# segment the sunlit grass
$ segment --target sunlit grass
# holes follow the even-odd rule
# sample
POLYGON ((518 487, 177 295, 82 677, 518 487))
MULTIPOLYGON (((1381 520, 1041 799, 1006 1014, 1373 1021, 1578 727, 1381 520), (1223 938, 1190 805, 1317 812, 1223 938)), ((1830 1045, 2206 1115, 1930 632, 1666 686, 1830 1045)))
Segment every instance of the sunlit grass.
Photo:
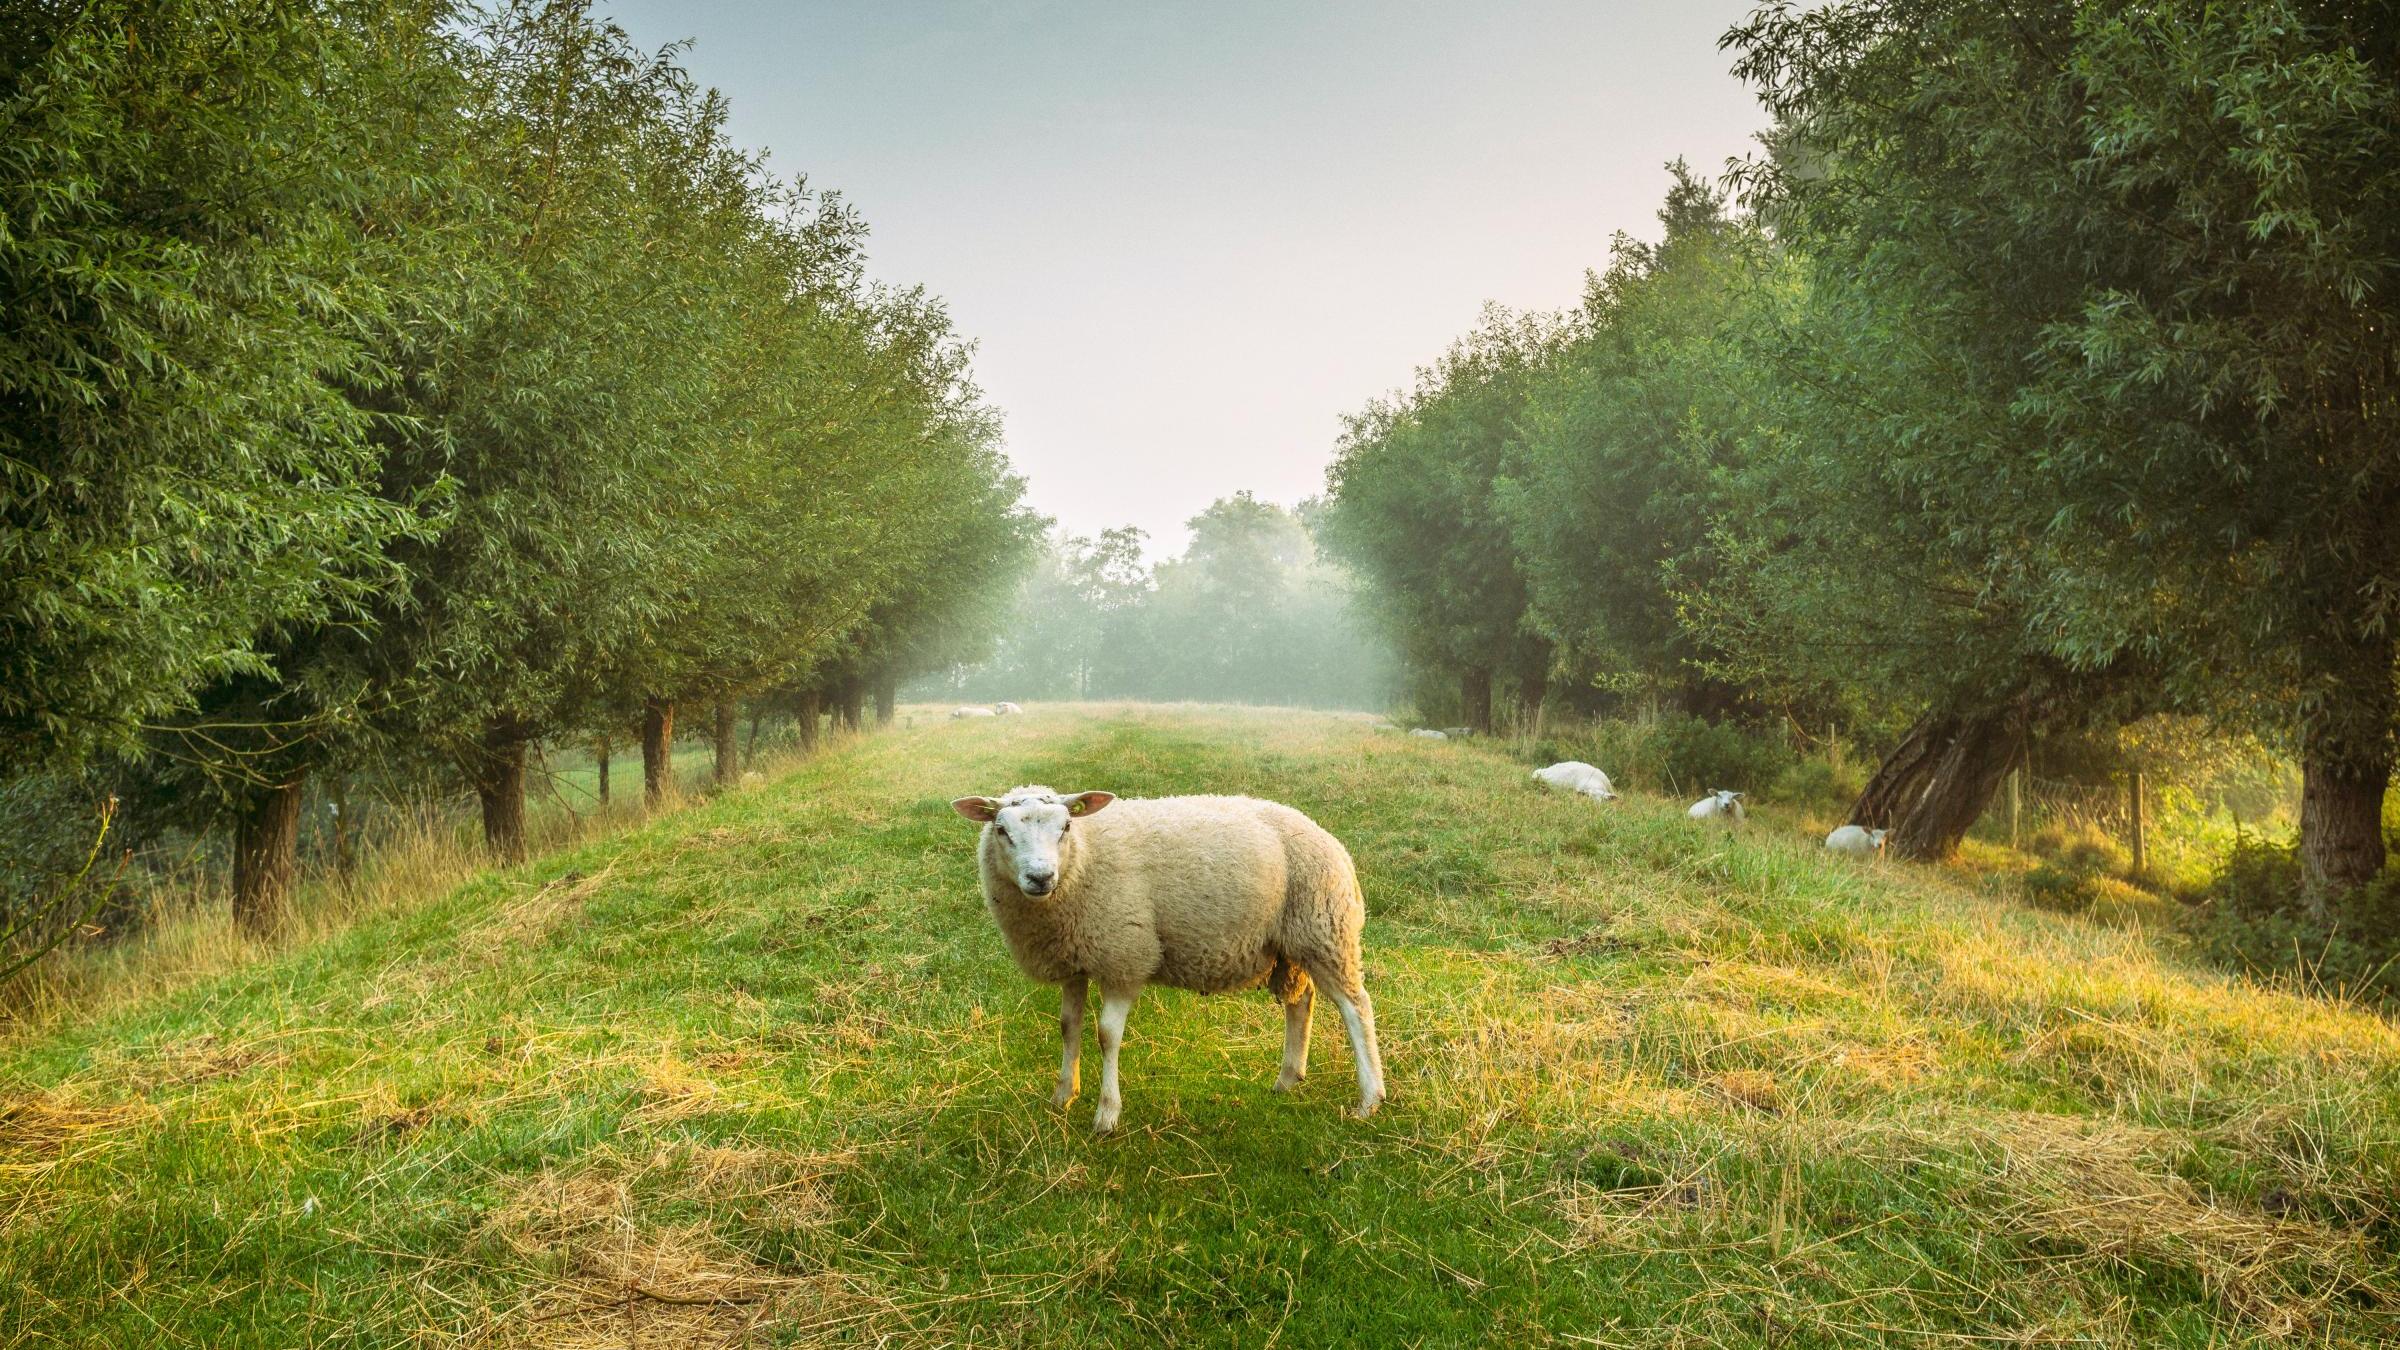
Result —
POLYGON ((0 1051, 0 1338, 64 1345, 1365 1344, 1823 1345, 2376 1343, 2393 1333, 2400 1170, 2400 1035, 2369 1012, 2237 982, 2185 963, 2150 924, 2034 913, 2004 876, 1839 859, 1770 809, 1738 833, 1693 828, 1677 802, 1640 797, 1609 807, 1539 789, 1502 753, 1370 732, 1365 718, 1197 708, 1036 709, 1024 718, 953 723, 918 709, 913 726, 838 746, 748 790, 453 887, 439 868, 265 959, 199 961, 0 1051), (1136 794, 1242 790, 1292 801, 1351 844, 1370 900, 1368 957, 1394 1099, 1370 1122, 1345 1120, 1347 1051, 1328 1017, 1304 1088, 1274 1096, 1279 1018, 1263 996, 1145 995, 1127 1038, 1125 1128, 1106 1142, 1046 1103, 1056 1002, 1012 969, 974 891, 971 834, 946 801, 1027 781, 1136 794))

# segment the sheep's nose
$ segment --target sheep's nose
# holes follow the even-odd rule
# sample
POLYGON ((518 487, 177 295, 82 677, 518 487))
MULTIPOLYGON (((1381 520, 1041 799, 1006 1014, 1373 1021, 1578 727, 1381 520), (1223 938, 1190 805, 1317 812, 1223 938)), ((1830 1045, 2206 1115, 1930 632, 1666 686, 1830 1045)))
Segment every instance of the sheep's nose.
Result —
POLYGON ((1048 893, 1055 880, 1055 872, 1030 872, 1024 878, 1026 891, 1031 895, 1038 896, 1048 893))

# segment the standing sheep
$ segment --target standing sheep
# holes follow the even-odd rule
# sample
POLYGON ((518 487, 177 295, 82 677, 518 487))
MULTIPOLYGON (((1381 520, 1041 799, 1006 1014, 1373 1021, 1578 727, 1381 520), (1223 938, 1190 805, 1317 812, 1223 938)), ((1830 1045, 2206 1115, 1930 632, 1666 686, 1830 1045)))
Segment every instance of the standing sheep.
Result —
POLYGON ((1106 791, 1060 794, 1042 786, 1021 786, 997 799, 971 795, 951 803, 959 815, 985 824, 978 847, 983 894, 1016 963, 1033 980, 1062 985, 1062 1061, 1052 1101, 1062 1107, 1076 1095, 1088 983, 1100 984, 1101 1094, 1093 1126, 1103 1134, 1117 1126, 1121 1107, 1117 1059, 1126 1017, 1143 986, 1154 983, 1206 993, 1238 991, 1265 983, 1286 1012, 1286 1035, 1277 1091, 1292 1089, 1306 1073, 1312 986, 1323 986, 1341 1011, 1353 1050, 1360 1091, 1359 1116, 1370 1114, 1385 1095, 1372 1004, 1364 987, 1360 945, 1365 910, 1349 854, 1339 841, 1290 806, 1244 797, 1197 796, 1119 801, 1106 791))
POLYGON ((1619 799, 1608 776, 1596 767, 1582 761, 1566 761, 1533 771, 1532 777, 1547 785, 1577 792, 1599 801, 1610 801, 1619 799))
POLYGON ((1857 856, 1879 855, 1883 852, 1889 831, 1885 829, 1867 829, 1852 823, 1835 828, 1825 839, 1825 847, 1834 851, 1857 856))
POLYGON ((1746 819, 1746 812, 1741 803, 1744 793, 1717 789, 1708 797, 1692 804, 1687 813, 1692 820, 1718 820, 1728 825, 1738 823, 1746 819))

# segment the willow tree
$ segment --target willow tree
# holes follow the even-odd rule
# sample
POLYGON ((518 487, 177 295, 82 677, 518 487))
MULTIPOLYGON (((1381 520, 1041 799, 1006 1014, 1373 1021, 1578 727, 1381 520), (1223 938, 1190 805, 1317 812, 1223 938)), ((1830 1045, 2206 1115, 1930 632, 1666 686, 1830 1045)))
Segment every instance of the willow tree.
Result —
POLYGON ((82 5, 13 6, 0 52, 0 294, 0 638, 0 751, 14 764, 76 761, 98 748, 131 753, 144 727, 189 710, 195 689, 216 680, 271 672, 255 638, 270 626, 357 618, 390 575, 383 548, 419 524, 410 504, 379 493, 370 417, 349 395, 390 380, 379 339, 410 299, 400 276, 416 243, 385 228, 416 175, 439 172, 398 142, 445 67, 429 29, 365 4, 271 6, 230 23, 217 5, 187 0, 106 0, 82 5))
POLYGON ((2151 669, 2177 705, 2265 723, 2293 737, 2305 767, 2300 854, 2319 894, 2373 878, 2386 860, 2379 816, 2392 771, 2400 559, 2400 369, 2391 338, 2400 259, 2399 17, 2387 10, 2302 0, 2097 6, 2055 0, 1997 8, 1938 0, 1853 0, 1813 9, 1772 5, 1727 36, 1778 125, 1787 153, 1758 167, 1755 187, 1778 232, 1810 257, 1810 285, 1845 306, 1854 343, 1890 354, 1890 380, 1866 380, 1862 409, 1897 408, 1879 445, 1891 480, 1914 484, 1958 532, 2022 541, 1992 556, 2017 559, 2022 632, 2058 660, 2088 671, 2129 659, 2151 669), (1952 403, 1896 387, 1938 367, 1952 403))
POLYGON ((1368 582, 1363 597, 1397 648, 1413 665, 1453 679, 1465 723, 1479 732, 1491 728, 1494 678, 1514 677, 1526 704, 1540 704, 1550 663, 1550 648, 1527 624, 1527 586, 1495 488, 1529 382, 1543 369, 1558 341, 1554 326, 1544 319, 1493 309, 1475 331, 1418 376, 1413 388, 1349 418, 1332 466, 1319 530, 1330 552, 1368 582))
POLYGON ((1735 462, 1754 415, 1735 338, 1755 287, 1763 285, 1771 253, 1748 222, 1729 216, 1723 196, 1676 161, 1657 244, 1618 235, 1610 267, 1590 277, 1569 337, 1529 392, 1497 491, 1528 586, 1529 619, 1585 676, 1606 687, 1676 696, 1696 715, 1721 715, 1737 700, 1736 688, 1707 674, 1677 593, 1711 581, 1711 521, 1721 511, 1716 481, 1735 462))

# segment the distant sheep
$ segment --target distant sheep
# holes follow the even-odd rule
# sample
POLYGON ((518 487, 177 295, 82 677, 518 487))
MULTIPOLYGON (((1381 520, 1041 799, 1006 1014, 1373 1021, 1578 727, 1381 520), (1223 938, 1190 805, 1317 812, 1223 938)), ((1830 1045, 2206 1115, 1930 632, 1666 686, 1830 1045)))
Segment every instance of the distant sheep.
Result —
POLYGON ((1121 801, 1106 792, 1061 793, 1025 785, 998 797, 964 796, 951 804, 960 815, 985 824, 978 848, 983 895, 1016 963, 1033 980, 1062 985, 1061 1065, 1052 1101, 1064 1107, 1078 1092, 1081 1031, 1090 981, 1100 983, 1102 1079, 1094 1130, 1108 1133, 1120 1119, 1119 1050, 1129 1010, 1145 984, 1161 984, 1209 994, 1267 985, 1286 1012, 1286 1033, 1278 1091, 1294 1088, 1305 1074, 1314 985, 1324 987, 1342 1013, 1354 1054, 1363 1117, 1384 1098, 1384 1078, 1359 950, 1365 910, 1350 856, 1340 842, 1292 807, 1245 797, 1201 796, 1121 801))
POLYGON ((1449 736, 1443 731, 1427 728, 1418 728, 1410 732, 1411 737, 1439 741, 1448 740, 1449 736))
POLYGON ((1717 789, 1710 796, 1692 804, 1687 813, 1692 820, 1716 820, 1729 825, 1746 820, 1746 812, 1741 803, 1744 793, 1717 789))
POLYGON ((1531 777, 1548 785, 1577 792, 1599 801, 1619 800, 1608 775, 1591 765, 1580 761, 1566 761, 1533 771, 1531 777))
POLYGON ((1837 852, 1858 856, 1878 855, 1884 851, 1888 829, 1869 829, 1853 824, 1838 827, 1829 833, 1825 840, 1825 847, 1837 852))
POLYGON ((1001 701, 993 706, 994 715, 1018 715, 1023 713, 1022 707, 1014 702, 1001 701))
POLYGON ((992 709, 978 706, 968 705, 955 708, 949 716, 953 719, 991 717, 996 715, 992 709))

